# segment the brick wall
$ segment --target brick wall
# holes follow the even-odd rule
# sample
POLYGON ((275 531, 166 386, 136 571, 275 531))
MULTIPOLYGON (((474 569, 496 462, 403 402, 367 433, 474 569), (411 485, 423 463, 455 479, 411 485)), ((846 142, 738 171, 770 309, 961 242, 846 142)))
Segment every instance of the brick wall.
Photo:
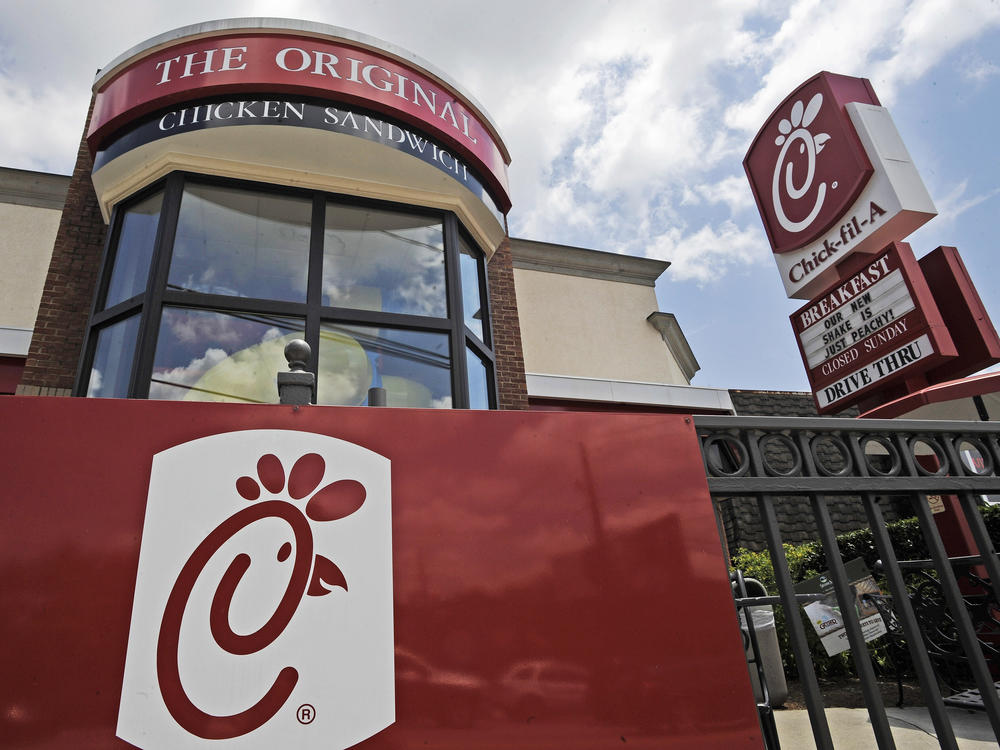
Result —
POLYGON ((81 139, 77 160, 68 189, 65 205, 54 244, 52 259, 45 282, 28 355, 17 393, 23 395, 71 395, 107 232, 91 181, 92 160, 85 141, 81 139))
POLYGON ((500 409, 515 410, 527 410, 528 401, 513 273, 513 264, 509 239, 505 239, 490 260, 487 271, 490 296, 493 345, 496 363, 496 375, 500 409))

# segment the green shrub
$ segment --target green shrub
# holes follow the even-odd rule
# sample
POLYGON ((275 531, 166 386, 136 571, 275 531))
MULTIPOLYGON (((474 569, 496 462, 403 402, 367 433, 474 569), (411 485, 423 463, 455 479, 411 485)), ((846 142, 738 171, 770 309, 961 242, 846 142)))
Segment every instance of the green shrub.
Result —
MULTIPOLYGON (((805 617, 802 608, 798 606, 796 615, 802 618, 816 674, 820 679, 833 679, 855 674, 849 650, 832 658, 828 656, 813 628, 805 617)), ((784 552, 792 580, 797 583, 816 576, 827 569, 826 556, 819 541, 798 545, 784 544, 784 552)), ((897 560, 929 559, 930 554, 915 517, 888 524, 887 529, 897 560)), ((744 576, 760 581, 770 594, 777 594, 777 588, 770 556, 767 551, 757 552, 740 548, 732 557, 732 568, 742 570, 744 576)), ((838 546, 845 561, 861 557, 873 573, 879 556, 870 529, 865 528, 836 536, 838 546)), ((884 637, 868 643, 876 670, 879 674, 894 674, 897 664, 905 671, 909 670, 909 659, 904 650, 893 647, 884 637)), ((798 677, 783 607, 774 607, 777 636, 786 674, 791 678, 798 677)), ((1000 545, 1000 506, 987 506, 980 509, 988 532, 995 545, 1000 545)), ((875 576, 883 592, 889 593, 884 578, 875 576)))

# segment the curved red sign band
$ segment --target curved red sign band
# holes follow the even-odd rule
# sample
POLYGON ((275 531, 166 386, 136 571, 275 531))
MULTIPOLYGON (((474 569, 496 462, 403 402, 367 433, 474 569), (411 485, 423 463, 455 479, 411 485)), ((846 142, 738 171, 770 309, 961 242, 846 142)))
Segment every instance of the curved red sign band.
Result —
POLYGON ((202 37, 153 52, 130 64, 97 91, 87 141, 93 154, 110 135, 138 117, 178 103, 210 97, 240 95, 258 99, 270 93, 309 96, 361 106, 399 119, 438 137, 469 161, 489 184, 502 211, 510 209, 505 152, 471 107, 429 76, 386 55, 319 38, 273 33, 267 34, 202 37))
POLYGON ((188 697, 180 680, 178 656, 180 630, 188 599, 204 568, 215 553, 239 531, 261 519, 280 518, 289 524, 295 537, 295 558, 287 587, 273 614, 263 626, 253 633, 243 636, 234 633, 229 624, 229 610, 236 588, 250 564, 249 556, 241 553, 231 562, 214 595, 209 616, 212 634, 219 645, 229 653, 244 655, 258 652, 270 644, 284 631, 305 593, 309 580, 313 554, 313 539, 307 520, 295 506, 281 501, 265 501, 246 508, 229 517, 210 533, 191 555, 181 570, 168 598, 161 624, 156 653, 158 682, 165 705, 176 722, 188 732, 206 739, 227 739, 245 734, 263 725, 283 706, 298 680, 298 673, 292 666, 281 669, 273 684, 259 701, 242 712, 226 716, 218 716, 202 711, 188 697))

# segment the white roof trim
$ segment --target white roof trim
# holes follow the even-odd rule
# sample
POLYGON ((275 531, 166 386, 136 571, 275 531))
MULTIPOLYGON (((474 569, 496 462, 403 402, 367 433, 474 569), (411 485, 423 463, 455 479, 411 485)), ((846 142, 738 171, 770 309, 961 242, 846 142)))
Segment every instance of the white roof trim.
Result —
POLYGON ((670 266, 669 262, 646 258, 519 238, 511 238, 510 242, 514 268, 637 284, 652 287, 661 274, 670 266))
POLYGON ((32 329, 5 327, 0 326, 0 355, 11 356, 27 356, 32 336, 32 329))
POLYGON ((0 167, 0 203, 5 203, 58 210, 63 208, 70 180, 69 176, 4 167, 0 167))
POLYGON ((571 376, 528 373, 526 379, 529 397, 568 400, 647 405, 697 410, 708 410, 736 414, 728 390, 685 385, 609 380, 571 376))
POLYGON ((660 334, 675 361, 689 382, 700 369, 700 366, 691 349, 673 313, 657 312, 650 313, 647 320, 660 334))

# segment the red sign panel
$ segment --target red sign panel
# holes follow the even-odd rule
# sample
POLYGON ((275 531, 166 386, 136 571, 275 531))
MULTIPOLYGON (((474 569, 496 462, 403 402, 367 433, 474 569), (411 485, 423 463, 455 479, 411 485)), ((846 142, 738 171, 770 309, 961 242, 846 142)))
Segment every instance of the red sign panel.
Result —
POLYGON ((963 377, 980 371, 1000 361, 1000 338, 956 248, 947 246, 941 246, 919 259, 919 265, 959 353, 958 357, 948 360, 928 374, 929 381, 935 383, 963 377))
POLYGON ((87 141, 94 153, 108 135, 142 115, 184 101, 241 93, 251 99, 267 93, 296 94, 336 100, 370 108, 422 128, 443 139, 476 166, 493 189, 502 211, 510 208, 504 151, 497 138, 471 107, 449 89, 417 69, 385 54, 325 39, 274 33, 257 35, 202 37, 154 51, 127 66, 97 91, 87 141))
POLYGON ((422 748, 429 746, 613 748, 633 738, 659 748, 760 748, 762 743, 727 576, 694 428, 684 416, 482 412, 275 406, 11 397, 0 400, 2 483, 0 638, 7 646, 0 695, 0 745, 14 747, 217 747, 311 747, 422 748))
POLYGON ((792 93, 776 108, 755 138, 744 160, 744 166, 774 253, 784 253, 801 247, 820 238, 851 206, 872 175, 873 169, 845 109, 848 102, 879 103, 868 80, 822 72, 807 81, 792 93))
POLYGON ((839 411, 873 391, 883 388, 902 377, 908 377, 936 366, 945 358, 955 356, 956 351, 912 251, 907 243, 893 243, 882 252, 845 265, 841 279, 794 313, 790 318, 820 412, 839 411))

